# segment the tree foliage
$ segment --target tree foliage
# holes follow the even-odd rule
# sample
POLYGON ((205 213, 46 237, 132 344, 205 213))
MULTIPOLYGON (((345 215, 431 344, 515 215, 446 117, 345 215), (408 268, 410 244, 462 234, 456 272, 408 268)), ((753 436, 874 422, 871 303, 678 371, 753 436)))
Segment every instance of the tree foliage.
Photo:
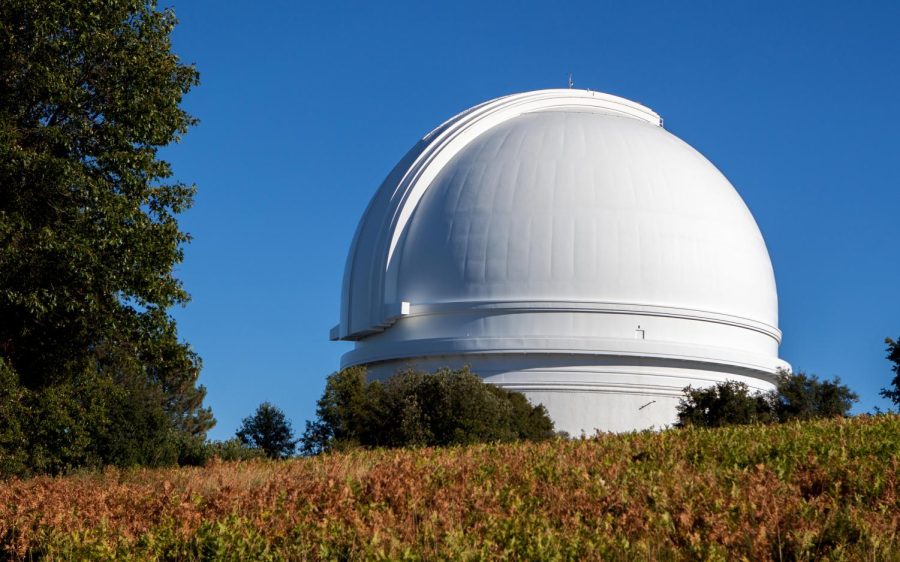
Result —
POLYGON ((317 405, 317 420, 307 423, 301 442, 301 451, 308 454, 352 446, 378 447, 429 446, 524 439, 539 440, 554 436, 553 425, 543 406, 532 406, 521 393, 510 392, 485 383, 466 368, 459 370, 442 369, 433 374, 412 370, 401 372, 384 381, 367 382, 365 367, 353 367, 329 376, 324 393, 317 405))
POLYGON ((820 381, 816 375, 808 375, 802 372, 792 373, 782 370, 778 375, 776 390, 764 393, 751 391, 745 383, 730 380, 721 382, 709 387, 701 388, 686 387, 677 408, 678 418, 677 426, 717 427, 721 426, 760 423, 784 422, 846 416, 858 396, 836 377, 830 381, 820 381))
POLYGON ((893 363, 891 369, 894 374, 894 378, 892 379, 890 388, 882 388, 880 392, 881 396, 892 401, 894 405, 900 407, 900 338, 896 341, 890 338, 884 340, 887 345, 887 359, 893 363))
POLYGON ((684 389, 684 397, 677 406, 678 418, 677 426, 717 427, 735 424, 767 423, 775 420, 771 399, 769 395, 754 392, 743 382, 728 380, 707 388, 694 388, 690 386, 684 389))
POLYGON ((201 359, 178 337, 169 307, 185 303, 189 297, 172 271, 181 260, 188 235, 181 231, 175 217, 192 204, 194 187, 172 180, 171 166, 157 155, 160 148, 180 139, 195 120, 179 107, 183 96, 197 83, 198 72, 172 54, 169 34, 175 24, 174 14, 146 0, 10 0, 0 3, 0 357, 3 367, 0 415, 20 407, 29 426, 0 431, 0 455, 22 469, 55 471, 91 463, 158 464, 177 458, 178 442, 203 439, 214 419, 202 405, 205 392, 197 383, 201 359))
POLYGON ((264 402, 259 406, 254 414, 244 419, 241 426, 236 433, 236 437, 246 446, 260 450, 269 458, 286 458, 293 455, 297 442, 294 438, 292 428, 283 411, 268 402, 264 402))
POLYGON ((816 375, 808 375, 802 372, 792 373, 781 370, 777 384, 777 389, 772 399, 777 419, 782 422, 847 416, 854 402, 858 401, 858 395, 841 383, 839 376, 829 380, 820 381, 816 375))

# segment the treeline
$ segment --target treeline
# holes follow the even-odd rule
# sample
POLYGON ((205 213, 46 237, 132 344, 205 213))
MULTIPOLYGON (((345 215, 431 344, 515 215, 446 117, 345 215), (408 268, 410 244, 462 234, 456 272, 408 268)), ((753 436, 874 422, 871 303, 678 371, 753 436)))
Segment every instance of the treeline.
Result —
POLYGON ((243 419, 233 438, 225 441, 210 441, 193 447, 183 456, 182 464, 202 465, 215 458, 227 461, 246 460, 262 457, 281 459, 292 457, 297 452, 305 456, 348 449, 462 445, 478 443, 546 440, 558 436, 544 406, 532 405, 522 393, 507 391, 487 383, 466 368, 457 370, 441 369, 434 373, 411 370, 402 371, 384 381, 368 381, 365 367, 355 367, 336 372, 328 377, 325 391, 317 403, 317 418, 313 421, 307 421, 305 431, 299 438, 295 436, 292 425, 281 409, 268 402, 262 403, 253 414, 243 419))

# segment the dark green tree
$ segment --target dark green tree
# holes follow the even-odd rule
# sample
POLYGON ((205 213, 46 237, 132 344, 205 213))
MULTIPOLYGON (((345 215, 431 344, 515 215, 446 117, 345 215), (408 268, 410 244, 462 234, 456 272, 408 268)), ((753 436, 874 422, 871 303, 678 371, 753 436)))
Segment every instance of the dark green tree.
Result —
POLYGON ((283 411, 268 402, 264 402, 258 408, 254 414, 244 419, 241 426, 236 433, 236 437, 246 446, 261 450, 268 458, 286 458, 294 454, 297 441, 294 438, 291 423, 287 420, 283 411))
POLYGON ((896 341, 890 338, 886 338, 885 342, 887 345, 887 359, 893 363, 891 369, 894 373, 894 377, 891 382, 891 388, 882 388, 880 392, 881 396, 892 401, 894 405, 900 407, 900 338, 896 341))
POLYGON ((62 470, 70 466, 106 463, 166 463, 177 457, 177 443, 185 440, 202 441, 215 420, 202 404, 205 390, 197 384, 201 360, 179 337, 168 308, 185 303, 189 297, 173 273, 189 236, 180 230, 176 216, 192 204, 195 187, 172 180, 171 166, 158 156, 159 149, 179 139, 195 120, 179 107, 183 96, 198 82, 197 70, 180 62, 171 49, 170 34, 177 20, 169 9, 161 11, 149 0, 6 0, 0 3, 0 358, 4 363, 6 391, 0 390, 0 417, 18 401, 36 427, 0 439, 0 458, 20 459, 29 470, 62 470))
POLYGON ((533 441, 537 441, 546 439, 553 435, 568 436, 565 432, 555 432, 554 425, 543 405, 533 406, 523 394, 519 392, 508 391, 495 386, 489 386, 491 391, 499 395, 509 402, 512 409, 512 429, 518 438, 533 441))
POLYGON ((727 380, 706 388, 694 388, 689 386, 684 389, 684 396, 677 405, 678 421, 675 426, 719 427, 729 425, 760 423, 768 423, 776 420, 772 403, 773 397, 770 393, 752 392, 745 383, 727 380))
POLYGON ((858 396, 846 386, 841 384, 838 376, 831 380, 820 381, 816 375, 808 375, 802 372, 793 373, 785 371, 780 371, 773 405, 776 416, 780 422, 846 416, 858 396))
POLYGON ((383 388, 380 383, 374 384, 367 383, 365 366, 344 369, 329 376, 322 396, 317 402, 316 419, 312 421, 307 420, 305 430, 300 439, 301 454, 310 455, 332 450, 339 450, 367 444, 381 444, 380 427, 386 412, 383 406, 383 388))
POLYGON ((317 402, 316 421, 306 421, 306 429, 300 441, 303 454, 313 454, 332 449, 339 449, 358 445, 362 442, 371 442, 378 439, 374 433, 383 412, 379 412, 380 396, 375 398, 372 394, 380 392, 381 388, 377 385, 368 385, 366 381, 366 369, 362 367, 352 367, 330 375, 327 380, 326 387, 321 398, 317 402))
POLYGON ((317 406, 317 420, 307 423, 301 442, 301 453, 311 454, 354 446, 376 447, 431 446, 523 439, 538 440, 554 437, 553 425, 543 406, 532 406, 521 393, 510 392, 485 383, 467 369, 456 370, 442 369, 433 374, 412 370, 400 372, 384 381, 366 382, 366 368, 356 367, 338 372, 328 378, 325 391, 317 406))
POLYGON ((764 393, 750 391, 746 384, 734 381, 725 381, 708 388, 684 388, 684 396, 677 407, 679 427, 689 426, 712 427, 741 424, 783 422, 845 416, 859 397, 846 386, 841 384, 839 378, 822 381, 816 376, 800 372, 794 373, 782 370, 778 375, 776 390, 764 393))

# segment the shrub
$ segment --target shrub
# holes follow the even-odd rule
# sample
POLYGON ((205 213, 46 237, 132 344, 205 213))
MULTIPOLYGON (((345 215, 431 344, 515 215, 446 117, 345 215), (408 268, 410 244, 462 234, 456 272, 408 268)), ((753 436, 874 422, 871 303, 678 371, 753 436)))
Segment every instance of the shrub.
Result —
POLYGON ((355 367, 329 376, 324 394, 317 404, 317 420, 308 423, 301 441, 301 452, 308 454, 360 445, 368 447, 434 446, 483 442, 548 439, 554 436, 553 425, 543 406, 532 406, 522 394, 504 390, 484 382, 466 368, 459 370, 442 369, 432 374, 413 370, 401 372, 384 381, 367 382, 365 368, 355 367))
POLYGON ((690 386, 684 389, 684 396, 678 406, 678 421, 676 425, 680 427, 689 426, 714 427, 756 423, 785 422, 846 416, 858 396, 846 386, 841 384, 838 376, 831 380, 820 381, 817 376, 779 370, 775 392, 751 392, 746 384, 735 381, 725 381, 706 388, 694 388, 690 386))
POLYGON ((752 392, 745 383, 728 380, 707 388, 694 388, 689 386, 684 389, 685 396, 677 406, 678 418, 677 427, 687 426, 716 427, 733 424, 742 424, 763 423, 775 421, 774 410, 771 395, 764 393, 752 392))
POLYGON ((773 400, 774 410, 779 421, 784 422, 800 419, 801 420, 846 416, 858 396, 846 386, 841 384, 838 376, 830 381, 820 381, 816 375, 807 375, 803 372, 793 373, 781 370, 779 374, 776 394, 773 400))

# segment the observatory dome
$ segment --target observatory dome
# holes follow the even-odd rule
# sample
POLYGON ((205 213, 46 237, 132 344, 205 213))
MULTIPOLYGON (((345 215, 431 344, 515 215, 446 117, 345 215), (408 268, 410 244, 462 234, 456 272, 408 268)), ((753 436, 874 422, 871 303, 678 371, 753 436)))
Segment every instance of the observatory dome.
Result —
POLYGON ((778 358, 777 298, 774 275, 763 237, 743 200, 717 168, 693 148, 664 129, 659 115, 638 103, 597 92, 570 89, 529 92, 488 101, 450 119, 419 141, 391 172, 372 199, 356 231, 345 269, 340 324, 332 330, 331 338, 356 341, 355 349, 343 356, 342 367, 367 363, 371 376, 385 377, 408 365, 427 369, 468 365, 488 382, 522 393, 547 407, 558 428, 574 434, 662 427, 675 421, 675 408, 685 386, 707 386, 726 379, 739 380, 758 390, 770 390, 777 369, 788 366, 778 358))

